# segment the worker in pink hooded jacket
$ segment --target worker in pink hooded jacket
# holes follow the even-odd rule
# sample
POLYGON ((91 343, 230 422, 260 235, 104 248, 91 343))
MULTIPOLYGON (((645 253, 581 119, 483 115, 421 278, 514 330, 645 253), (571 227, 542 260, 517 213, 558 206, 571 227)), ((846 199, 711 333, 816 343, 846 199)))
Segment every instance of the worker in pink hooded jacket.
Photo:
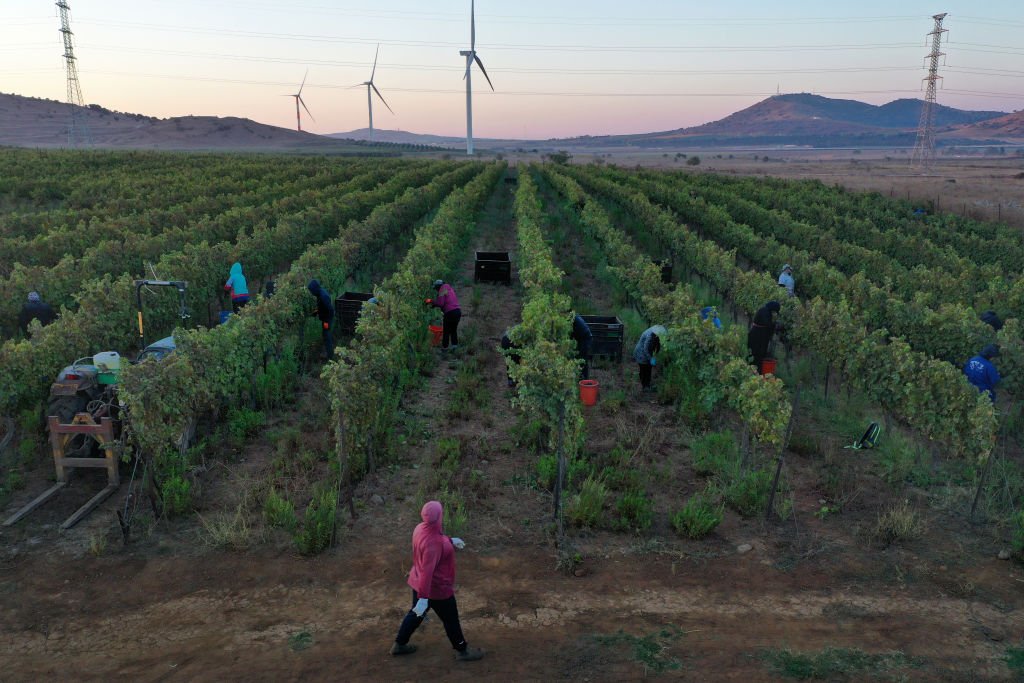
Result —
POLYGON ((458 327, 461 316, 461 311, 458 298, 452 286, 438 278, 433 285, 438 294, 432 299, 427 299, 424 303, 441 309, 443 316, 443 326, 442 349, 446 350, 450 348, 454 349, 458 348, 458 327))
POLYGON ((483 658, 483 651, 469 648, 462 633, 454 591, 455 575, 455 549, 464 549, 464 541, 444 535, 442 530, 443 508, 439 501, 428 501, 421 510, 422 522, 415 529, 412 536, 413 564, 407 582, 412 589, 412 607, 403 620, 391 650, 392 655, 412 654, 418 647, 409 643, 411 636, 421 624, 428 609, 433 609, 442 622, 447 636, 456 652, 455 657, 457 661, 473 661, 483 658))

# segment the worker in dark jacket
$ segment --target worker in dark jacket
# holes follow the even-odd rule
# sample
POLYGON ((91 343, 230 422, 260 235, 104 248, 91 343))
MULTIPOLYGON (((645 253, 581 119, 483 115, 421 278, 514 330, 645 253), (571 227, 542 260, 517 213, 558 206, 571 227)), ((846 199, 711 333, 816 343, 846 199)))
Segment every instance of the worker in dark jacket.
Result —
POLYGON ((666 327, 659 325, 655 325, 644 331, 634 349, 633 356, 639 367, 640 384, 643 390, 650 390, 653 366, 656 365, 656 356, 662 348, 662 340, 666 334, 666 327))
POLYGON ((997 332, 1002 329, 1003 323, 994 310, 988 310, 980 315, 981 321, 989 325, 997 332))
POLYGON ((576 342, 577 348, 577 357, 583 361, 581 373, 581 378, 585 380, 589 378, 589 362, 591 354, 593 335, 588 324, 580 315, 575 315, 573 322, 572 339, 576 342))
POLYGON ((321 321, 325 355, 328 361, 333 360, 334 350, 333 327, 335 313, 332 299, 329 293, 325 291, 316 279, 310 281, 307 287, 316 300, 316 309, 310 314, 317 317, 321 321))
POLYGON ((995 389, 1001 378, 991 359, 999 355, 999 347, 993 343, 984 347, 979 354, 968 360, 963 369, 968 381, 981 392, 987 392, 994 403, 996 397, 995 389))
POLYGON ((34 291, 28 294, 27 301, 23 306, 18 317, 18 325, 24 335, 28 335, 28 327, 32 320, 38 320, 43 327, 53 322, 56 318, 56 314, 53 308, 47 303, 41 300, 39 293, 34 291))
POLYGON ((760 372, 761 361, 768 357, 770 343, 776 328, 774 316, 782 310, 778 301, 770 301, 764 305, 756 312, 751 326, 748 332, 747 345, 755 366, 760 372))

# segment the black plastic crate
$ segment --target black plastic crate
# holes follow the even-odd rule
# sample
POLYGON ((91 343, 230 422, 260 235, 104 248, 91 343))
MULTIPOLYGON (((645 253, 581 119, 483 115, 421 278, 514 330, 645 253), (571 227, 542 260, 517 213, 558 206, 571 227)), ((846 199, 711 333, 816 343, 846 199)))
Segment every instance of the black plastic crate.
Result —
POLYGON ((624 334, 624 325, 621 320, 614 316, 584 315, 582 317, 590 329, 593 336, 591 347, 591 357, 603 356, 621 362, 623 354, 624 334))
POLYGON ((338 324, 338 328, 342 333, 351 335, 355 333, 356 326, 364 303, 373 297, 373 294, 368 293, 350 292, 345 292, 335 300, 335 313, 338 324))
POLYGON ((488 282, 503 283, 507 285, 511 285, 511 263, 508 252, 491 252, 477 251, 474 270, 474 282, 488 282))

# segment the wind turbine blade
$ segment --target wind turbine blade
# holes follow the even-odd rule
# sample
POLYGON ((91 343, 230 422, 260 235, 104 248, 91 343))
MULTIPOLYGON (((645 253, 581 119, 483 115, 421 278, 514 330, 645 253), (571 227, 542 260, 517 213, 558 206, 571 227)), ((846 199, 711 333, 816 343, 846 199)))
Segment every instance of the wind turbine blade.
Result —
POLYGON ((297 95, 301 95, 301 93, 305 83, 308 76, 308 69, 307 69, 301 84, 298 92, 297 95))
POLYGON ((378 90, 376 86, 371 83, 371 86, 374 91, 389 110, 393 115, 394 112, 383 97, 379 90, 378 90))
POLYGON ((480 68, 492 89, 494 92, 494 87, 486 71, 482 62, 478 56, 474 53, 473 57, 479 67, 480 68))
POLYGON ((471 51, 475 51, 475 0, 471 0, 471 51))
POLYGON ((379 53, 379 43, 376 51, 375 58, 373 68, 371 75, 370 83, 372 83, 375 75, 375 71, 377 64, 379 53))
POLYGON ((302 97, 297 97, 298 102, 301 103, 302 107, 306 110, 311 119, 315 122, 315 119, 309 110, 305 103, 301 98, 302 97))

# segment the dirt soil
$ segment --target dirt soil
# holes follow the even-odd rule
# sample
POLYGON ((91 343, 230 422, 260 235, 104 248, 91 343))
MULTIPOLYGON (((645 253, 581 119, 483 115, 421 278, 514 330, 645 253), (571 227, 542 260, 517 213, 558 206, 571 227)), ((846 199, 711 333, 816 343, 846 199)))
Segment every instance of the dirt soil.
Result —
MULTIPOLYGON (((1014 679, 1004 660, 1008 647, 1020 647, 1024 624, 1024 572, 1019 562, 996 559, 1005 542, 1000 529, 968 523, 961 506, 921 506, 928 530, 919 538, 882 546, 867 533, 881 505, 897 497, 875 478, 857 506, 819 520, 820 462, 810 455, 788 454, 796 510, 788 522, 745 520, 730 512, 715 533, 701 541, 681 540, 668 528, 667 513, 696 487, 666 409, 643 397, 601 427, 589 413, 590 448, 607 449, 645 414, 658 418, 660 440, 643 465, 665 458, 674 475, 657 490, 656 524, 650 534, 572 531, 583 560, 577 576, 555 570, 550 494, 532 484, 535 456, 517 442, 515 414, 497 345, 503 330, 517 321, 522 302, 519 287, 472 283, 473 250, 515 250, 511 186, 501 185, 492 198, 454 284, 463 305, 464 349, 438 357, 437 366, 403 408, 401 453, 358 486, 354 521, 343 511, 344 528, 336 546, 314 558, 299 557, 289 539, 272 533, 246 551, 212 548, 199 518, 164 523, 122 548, 113 515, 120 498, 110 500, 81 525, 61 535, 56 530, 64 509, 41 509, 20 525, 0 530, 0 681, 77 680, 287 681, 524 680, 622 681, 661 676, 681 680, 780 680, 763 658, 770 648, 814 653, 829 647, 856 648, 870 654, 903 652, 911 663, 897 670, 830 675, 829 680, 993 681, 1014 679), (459 533, 468 545, 458 556, 458 599, 467 640, 488 653, 480 662, 456 664, 438 619, 429 620, 414 636, 419 652, 395 658, 387 653, 408 604, 409 537, 424 498, 436 494, 437 439, 452 436, 461 443, 460 471, 454 482, 466 503, 468 518, 459 533), (456 418, 447 414, 461 364, 479 361, 484 380, 469 411, 456 418)), ((221 468, 213 467, 200 504, 202 516, 234 508, 221 468)), ((600 381, 632 393, 636 380, 628 343, 622 367, 600 365, 595 372, 600 381)), ((256 439, 241 454, 242 469, 258 474, 272 450, 256 439)), ((571 284, 599 305, 610 305, 590 275, 571 284)), ((297 404, 320 401, 315 382, 297 404)), ((45 473, 37 472, 24 495, 45 485, 45 473)), ((904 493, 921 504, 924 493, 904 493)))

